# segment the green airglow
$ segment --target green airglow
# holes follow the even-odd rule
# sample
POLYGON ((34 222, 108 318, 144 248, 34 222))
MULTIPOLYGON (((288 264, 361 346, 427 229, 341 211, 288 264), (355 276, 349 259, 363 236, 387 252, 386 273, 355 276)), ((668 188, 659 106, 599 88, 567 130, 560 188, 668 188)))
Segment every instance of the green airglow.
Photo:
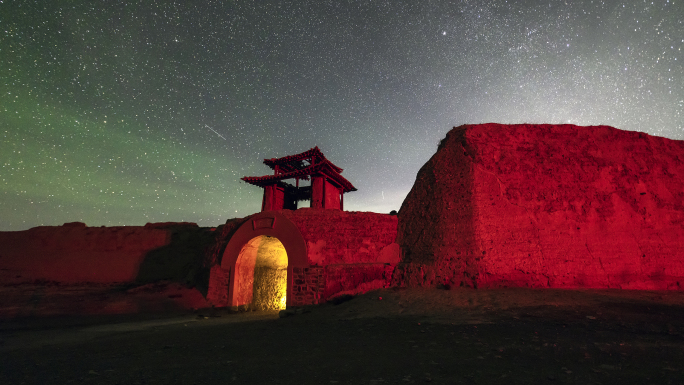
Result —
POLYGON ((197 136, 205 135, 207 146, 184 144, 158 136, 137 122, 126 122, 126 118, 83 117, 58 106, 43 104, 28 93, 13 92, 0 95, 2 110, 0 151, 3 155, 0 176, 1 211, 5 213, 0 229, 60 224, 65 222, 82 221, 90 225, 137 225, 152 221, 193 221, 203 225, 215 225, 245 212, 236 212, 236 206, 253 211, 257 210, 259 192, 250 186, 245 189, 225 189, 226 182, 233 182, 241 177, 234 171, 245 168, 229 159, 213 133, 194 127, 188 128, 189 134, 195 136, 193 143, 197 143, 197 136))

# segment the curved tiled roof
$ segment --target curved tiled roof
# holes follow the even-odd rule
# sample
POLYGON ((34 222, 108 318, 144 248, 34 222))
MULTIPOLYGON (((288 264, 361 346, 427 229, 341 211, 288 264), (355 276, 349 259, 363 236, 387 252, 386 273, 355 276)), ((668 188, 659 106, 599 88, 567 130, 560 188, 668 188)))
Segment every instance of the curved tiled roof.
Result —
POLYGON ((337 173, 341 173, 344 170, 335 165, 326 158, 317 146, 299 154, 291 155, 279 158, 264 159, 263 163, 270 167, 271 169, 275 170, 278 165, 278 171, 285 173, 303 169, 310 166, 318 163, 327 161, 330 165, 337 173), (309 160, 310 164, 306 165, 305 160, 309 160))
MULTIPOLYGON (((357 191, 357 189, 345 178, 338 173, 342 170, 324 157, 322 160, 312 165, 309 165, 302 168, 296 168, 287 172, 283 172, 273 175, 269 175, 257 177, 246 177, 240 178, 246 182, 261 187, 275 183, 282 180, 297 178, 308 179, 308 176, 314 174, 323 174, 342 188, 344 192, 357 191)), ((313 150, 318 151, 317 147, 313 150)))

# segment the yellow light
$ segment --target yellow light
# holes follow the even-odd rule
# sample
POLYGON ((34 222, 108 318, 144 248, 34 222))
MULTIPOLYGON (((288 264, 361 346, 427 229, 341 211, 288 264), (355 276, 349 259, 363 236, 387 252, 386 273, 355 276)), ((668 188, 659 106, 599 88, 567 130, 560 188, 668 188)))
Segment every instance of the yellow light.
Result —
POLYGON ((286 308, 287 280, 287 269, 288 261, 287 254, 283 245, 277 238, 266 236, 261 236, 253 240, 256 251, 254 273, 252 302, 256 309, 271 310, 281 310, 286 308))

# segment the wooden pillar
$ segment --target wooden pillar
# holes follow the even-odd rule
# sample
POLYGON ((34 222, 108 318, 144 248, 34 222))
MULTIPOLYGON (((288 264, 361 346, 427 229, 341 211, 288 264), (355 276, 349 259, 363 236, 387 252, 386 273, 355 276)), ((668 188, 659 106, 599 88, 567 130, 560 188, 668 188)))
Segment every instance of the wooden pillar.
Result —
POLYGON ((323 205, 325 209, 340 209, 340 189, 336 186, 329 180, 326 180, 324 186, 324 191, 325 197, 323 205))
POLYGON ((324 205, 325 196, 324 192, 325 180, 325 176, 321 175, 316 176, 312 176, 311 191, 312 196, 311 197, 311 208, 316 208, 320 209, 325 208, 324 205))
POLYGON ((264 186, 264 194, 262 206, 262 211, 281 210, 284 208, 284 192, 283 188, 279 188, 275 183, 274 185, 264 186))
POLYGON ((269 186, 264 186, 264 191, 262 207, 262 211, 270 211, 272 210, 273 202, 273 190, 274 186, 272 185, 267 185, 269 186))
POLYGON ((261 211, 265 211, 266 197, 266 187, 264 187, 264 192, 262 196, 262 204, 261 211))

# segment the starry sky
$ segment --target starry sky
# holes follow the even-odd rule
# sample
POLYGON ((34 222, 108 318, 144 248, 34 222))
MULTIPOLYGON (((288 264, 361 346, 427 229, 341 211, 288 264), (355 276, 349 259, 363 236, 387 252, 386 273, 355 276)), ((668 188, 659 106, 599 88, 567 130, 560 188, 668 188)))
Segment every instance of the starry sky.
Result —
POLYGON ((572 1, 385 0, 309 1, 128 1, 0 0, 0 230, 18 230, 79 220, 91 226, 141 225, 147 222, 190 221, 208 227, 260 211, 262 189, 240 181, 241 177, 271 174, 263 159, 299 153, 317 145, 359 190, 345 195, 346 210, 384 212, 399 209, 421 166, 435 153, 438 143, 453 126, 484 122, 601 124, 684 140, 684 0, 572 1))

